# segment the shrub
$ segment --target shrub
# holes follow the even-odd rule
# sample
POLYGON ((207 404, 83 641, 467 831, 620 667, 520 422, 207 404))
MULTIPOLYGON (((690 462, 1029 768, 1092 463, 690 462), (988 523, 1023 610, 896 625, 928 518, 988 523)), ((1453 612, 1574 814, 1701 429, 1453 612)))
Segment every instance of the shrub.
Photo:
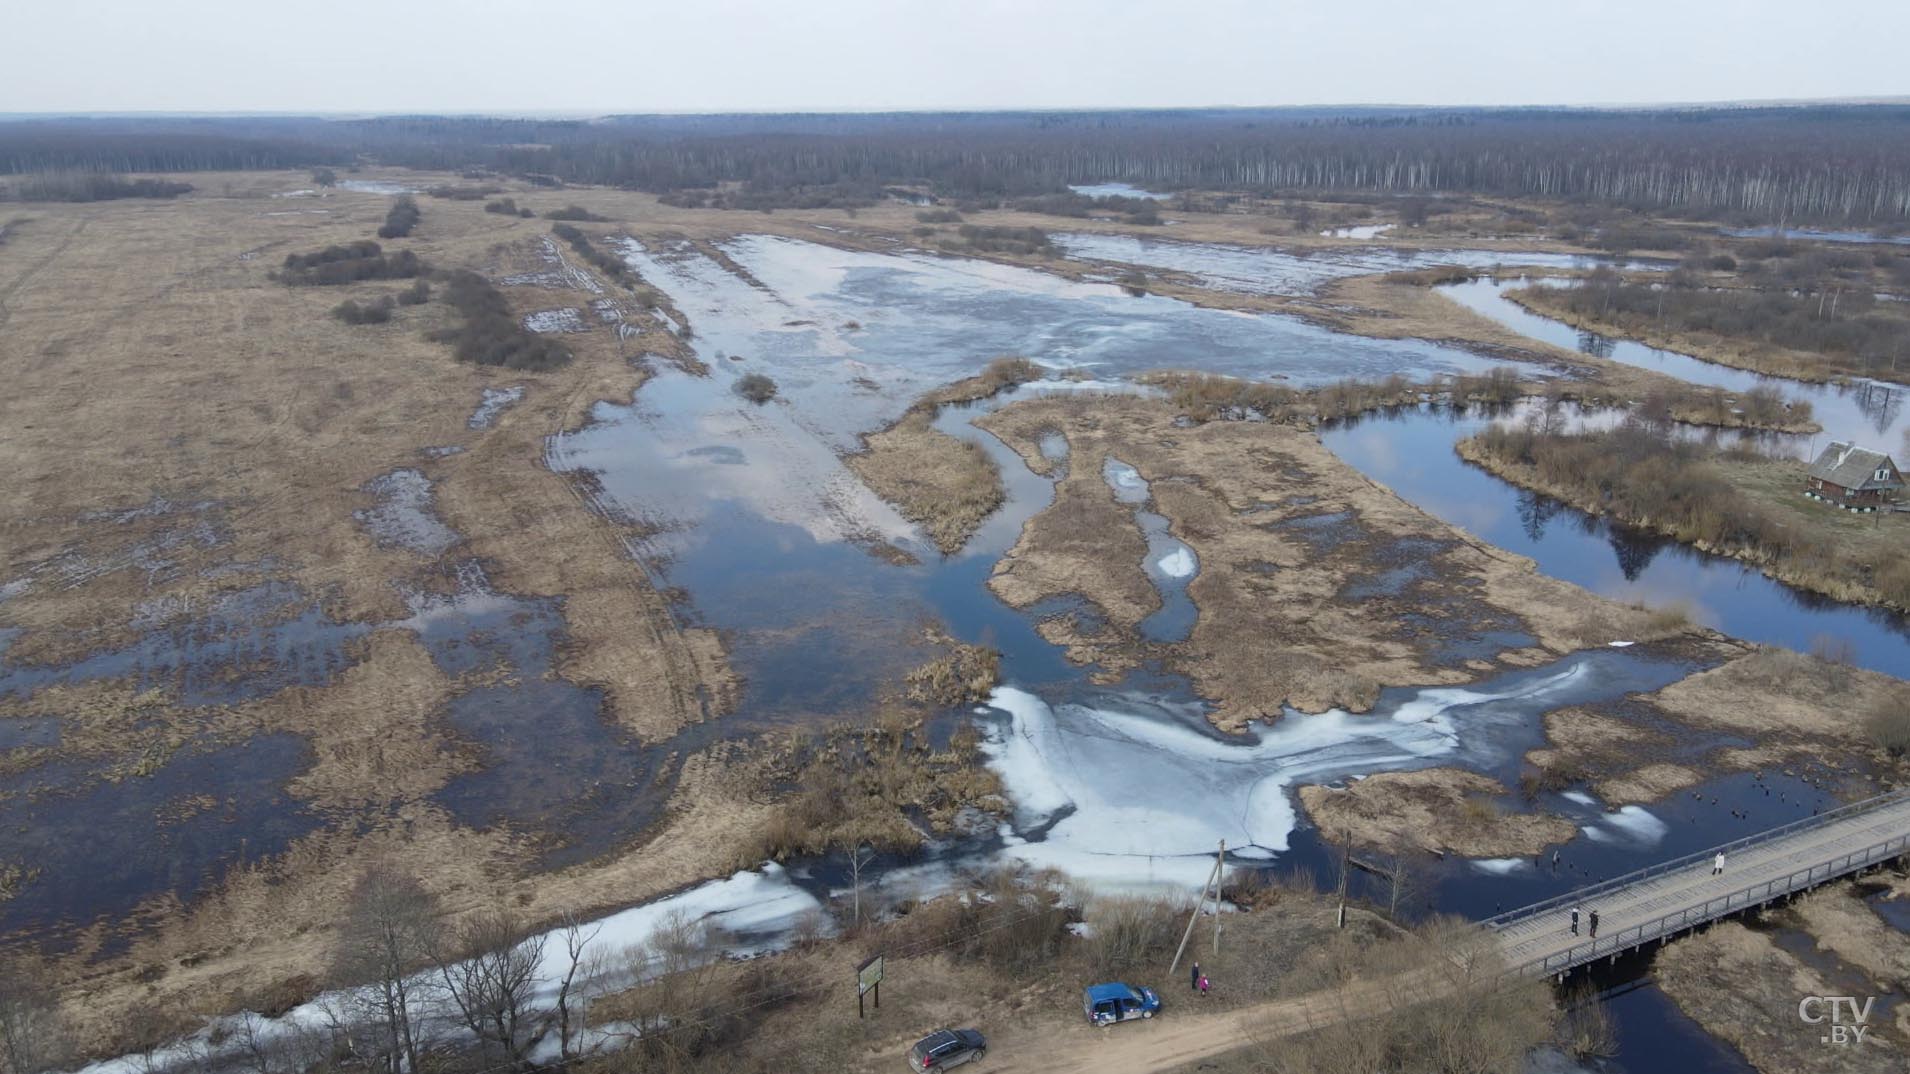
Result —
MULTIPOLYGON (((560 223, 552 225, 552 234, 562 239, 583 258, 612 280, 634 291, 641 287, 641 278, 623 261, 598 249, 582 231, 568 224, 560 223)), ((654 305, 653 301, 645 305, 654 305)))
POLYGON ((421 213, 414 199, 407 195, 402 195, 396 198, 388 213, 386 220, 378 232, 380 238, 390 239, 408 236, 421 218, 421 213))
POLYGON ((966 245, 972 249, 985 252, 1048 256, 1055 252, 1049 233, 1037 228, 993 227, 965 224, 958 231, 966 245))
POLYGON ((411 287, 397 294, 396 300, 399 305, 409 306, 422 305, 429 301, 431 290, 429 284, 423 279, 416 279, 411 287))
POLYGON ((370 279, 408 279, 422 275, 426 270, 424 263, 409 250, 387 256, 376 241, 361 240, 350 244, 330 246, 310 253, 287 255, 282 270, 273 275, 274 279, 291 286, 325 286, 342 285, 370 279))
POLYGON ((1886 697, 1880 699, 1872 705, 1866 717, 1866 729, 1873 742, 1893 756, 1901 757, 1910 752, 1910 703, 1906 703, 1901 697, 1886 697))
POLYGON ((382 324, 390 320, 394 300, 388 295, 376 300, 363 303, 348 299, 332 309, 333 316, 349 325, 382 324))
POLYGON ((556 221, 601 222, 606 222, 607 218, 599 216, 582 207, 575 205, 571 205, 564 208, 550 211, 545 214, 545 218, 556 221))
POLYGON ((322 188, 327 188, 335 186, 337 181, 336 174, 331 168, 316 168, 312 173, 312 179, 315 185, 322 188))
POLYGON ((753 403, 760 405, 768 402, 777 396, 778 390, 776 383, 769 376, 759 373, 751 373, 739 378, 734 387, 735 392, 753 403))
POLYGON ((516 216, 522 213, 528 214, 528 210, 520 210, 512 198, 506 197, 487 202, 485 206, 485 212, 516 216))
POLYGON ((914 215, 918 221, 925 224, 961 223, 965 219, 960 212, 950 209, 933 209, 918 212, 914 215))
POLYGON ((431 187, 425 192, 431 197, 456 201, 476 201, 500 192, 502 188, 495 185, 486 184, 473 186, 443 185, 431 187))
POLYGON ((445 281, 444 300, 460 314, 460 325, 434 334, 433 339, 451 344, 458 360, 480 365, 529 370, 547 370, 568 362, 570 354, 553 339, 526 331, 511 311, 505 297, 484 277, 468 270, 456 270, 445 281))
POLYGON ((121 176, 91 173, 43 173, 22 178, 15 189, 15 198, 25 201, 89 202, 133 198, 168 199, 191 192, 194 188, 190 184, 156 179, 128 180, 121 176))

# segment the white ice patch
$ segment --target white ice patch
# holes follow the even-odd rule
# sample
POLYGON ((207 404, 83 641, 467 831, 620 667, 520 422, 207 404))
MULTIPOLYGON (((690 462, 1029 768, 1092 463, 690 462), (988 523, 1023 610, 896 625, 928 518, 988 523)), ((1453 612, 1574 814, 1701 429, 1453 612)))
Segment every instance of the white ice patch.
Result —
POLYGON ((521 384, 499 389, 487 388, 482 390, 480 403, 468 420, 467 427, 474 429, 488 428, 503 411, 522 399, 525 389, 521 384))
POLYGON ((417 188, 390 181, 376 180, 361 180, 349 179, 341 181, 337 184, 339 188, 355 192, 388 195, 396 195, 418 192, 417 188))
POLYGON ((1287 792, 1297 782, 1322 782, 1355 769, 1413 767, 1454 748, 1453 730, 1433 718, 1407 724, 1333 711, 1315 716, 1290 715, 1275 726, 1256 725, 1249 734, 1229 742, 1200 731, 1195 724, 1203 716, 1191 706, 1177 708, 1137 697, 1125 699, 1122 709, 1066 705, 1058 712, 1036 696, 1013 687, 1000 687, 991 696, 993 706, 1009 715, 1008 726, 991 729, 982 747, 1015 803, 1018 828, 1027 832, 1049 825, 1044 838, 1006 849, 1009 856, 1038 865, 1058 867, 1074 878, 1101 888, 1192 887, 1206 875, 1219 839, 1231 847, 1283 851, 1298 820, 1287 792))
POLYGON ((1598 804, 1596 799, 1590 795, 1579 791, 1568 791, 1562 793, 1561 797, 1583 806, 1592 807, 1598 804))
POLYGON ((1619 641, 1613 641, 1608 643, 1610 647, 1617 648, 1625 648, 1633 646, 1635 642, 1621 640, 1619 641))
POLYGON ((573 307, 536 311, 525 315, 522 323, 526 330, 537 333, 575 333, 588 331, 581 309, 573 307))
MULTIPOLYGON (((603 918, 584 927, 584 960, 602 959, 611 971, 586 983, 585 992, 595 996, 627 986, 639 968, 623 956, 676 918, 713 927, 717 945, 711 956, 747 957, 787 947, 799 923, 822 910, 818 900, 794 885, 780 866, 768 862, 758 870, 748 870, 603 918)), ((101 1061, 82 1068, 81 1074, 136 1074, 155 1069, 199 1069, 202 1061, 239 1056, 243 1014, 209 1020, 202 1030, 153 1053, 101 1061)), ((262 1043, 272 1043, 302 1032, 323 1030, 352 999, 348 990, 328 992, 273 1019, 252 1016, 255 1034, 262 1043)), ((414 994, 425 997, 418 1022, 429 1041, 456 1039, 459 1032, 434 970, 414 978, 414 994)), ((545 934, 539 973, 540 982, 531 1004, 534 1014, 556 1009, 556 986, 569 964, 561 929, 545 934)), ((605 1036, 595 1043, 608 1046, 612 1036, 605 1036)))
POLYGON ((1477 871, 1491 875, 1504 876, 1529 868, 1531 863, 1522 858, 1498 858, 1496 859, 1473 859, 1469 864, 1477 871))
POLYGON ((1191 550, 1183 545, 1156 561, 1156 565, 1163 574, 1175 578, 1184 578, 1192 576, 1197 568, 1197 562, 1191 550))
POLYGON ((1629 805, 1604 816, 1595 824, 1581 827, 1581 832, 1589 839, 1599 842, 1627 842, 1644 847, 1654 846, 1662 840, 1669 830, 1668 824, 1640 806, 1629 805))
POLYGON ((1109 455, 1104 462, 1103 475, 1119 502, 1131 504, 1145 503, 1150 497, 1150 486, 1135 468, 1109 455))

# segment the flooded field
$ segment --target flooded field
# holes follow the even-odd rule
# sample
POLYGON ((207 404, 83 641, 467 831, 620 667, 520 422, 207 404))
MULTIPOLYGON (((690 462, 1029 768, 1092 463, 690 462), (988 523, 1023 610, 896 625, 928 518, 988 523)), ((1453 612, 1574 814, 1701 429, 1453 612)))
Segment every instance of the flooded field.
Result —
POLYGON ((1286 249, 1148 239, 1129 236, 1062 233, 1052 239, 1070 258, 1174 271, 1195 277, 1205 288, 1246 294, 1296 296, 1310 295, 1326 284, 1342 278, 1441 265, 1454 265, 1474 270, 1513 265, 1547 268, 1588 268, 1600 262, 1597 258, 1571 254, 1468 249, 1418 251, 1383 246, 1286 249))
MULTIPOLYGON (((1674 645, 1603 645, 1495 665, 1506 651, 1534 649, 1536 628, 1457 602, 1399 630, 1436 637, 1437 685, 1386 686, 1369 713, 1337 708, 1219 732, 1189 678, 1152 656, 1119 671, 1071 662, 1066 645, 1042 637, 1042 621, 1080 610, 1065 594, 1016 611, 991 593, 988 582, 1031 518, 1050 506, 1069 461, 1065 437, 1042 438, 1043 471, 974 421, 1018 401, 1049 393, 1134 392, 1131 375, 1159 368, 1196 369, 1309 386, 1349 377, 1475 373, 1499 363, 1451 346, 1340 335, 1285 317, 1220 311, 1008 266, 907 252, 877 254, 749 235, 720 243, 626 239, 620 255, 682 315, 676 331, 709 373, 659 363, 633 399, 597 404, 583 428, 548 440, 545 460, 621 526, 626 549, 685 625, 719 630, 741 687, 734 714, 644 743, 606 717, 605 694, 556 674, 566 632, 562 600, 501 593, 438 512, 428 467, 391 469, 364 486, 357 521, 371 541, 440 566, 436 584, 404 592, 405 618, 375 623, 333 622, 310 594, 267 588, 142 633, 137 641, 58 666, 9 658, 18 631, 0 631, 0 699, 120 678, 210 705, 332 680, 352 666, 365 635, 402 632, 459 691, 437 714, 469 757, 430 799, 464 827, 529 833, 544 865, 584 863, 643 835, 666 809, 675 764, 722 739, 858 716, 934 650, 925 628, 1002 651, 1001 682, 986 704, 942 716, 982 728, 984 755, 1013 801, 1003 822, 940 837, 909 862, 887 862, 877 889, 890 897, 939 890, 954 873, 1004 862, 1053 865, 1102 890, 1183 890, 1199 882, 1223 838, 1236 865, 1324 870, 1334 857, 1293 799, 1296 787, 1450 765, 1514 784, 1524 755, 1545 741, 1545 713, 1659 690, 1711 665, 1674 645), (937 415, 935 429, 979 446, 1001 471, 1006 501, 959 550, 946 555, 841 462, 927 390, 976 373, 999 354, 1028 356, 1046 379, 937 415), (748 373, 772 378, 777 396, 757 404, 735 390, 748 373)), ((144 780, 109 784, 51 765, 0 778, 0 824, 34 830, 49 881, 0 910, 7 932, 128 914, 162 893, 188 899, 223 868, 274 854, 320 822, 282 789, 310 760, 297 736, 186 743, 144 780), (127 833, 122 844, 79 838, 100 823, 127 833), (192 810, 172 809, 192 785, 213 790, 192 810)), ((1810 602, 1740 566, 1607 527, 1463 466, 1450 447, 1491 418, 1412 410, 1324 431, 1335 455, 1412 503, 1495 546, 1534 558, 1542 572, 1614 598, 1687 601, 1703 621, 1737 637, 1806 649, 1822 634, 1851 640, 1862 666, 1910 675, 1910 630, 1896 617, 1810 602)), ((1510 812, 1544 810, 1570 822, 1558 867, 1547 856, 1429 862, 1424 907, 1482 916, 1802 814, 1829 801, 1820 788, 1797 782, 1779 801, 1732 774, 1661 802, 1612 810, 1578 786, 1495 803, 1510 812)), ((1059 239, 1072 257, 1188 272, 1215 288, 1298 295, 1345 276, 1437 263, 1581 266, 1577 256, 1355 249, 1314 255, 1078 235, 1059 239)), ((1146 645, 1184 645, 1201 620, 1190 589, 1216 568, 1161 502, 1175 475, 1142 477, 1143 457, 1108 455, 1093 471, 1141 537, 1137 570, 1156 603, 1135 629, 1146 645)), ((742 874, 627 913, 631 930, 673 907, 734 920, 738 952, 773 948, 843 882, 827 859, 742 874)), ((1465 543, 1441 529, 1441 540, 1397 540, 1374 554, 1381 566, 1330 597, 1358 605, 1408 596, 1430 583, 1428 562, 1465 543)), ((1901 427, 1901 405, 1825 391, 1814 399, 1827 429, 1901 427)), ((1295 542, 1323 553, 1369 535, 1361 519, 1324 511, 1290 527, 1295 542)), ((0 720, 0 749, 32 749, 61 741, 61 722, 32 715, 0 720)), ((526 392, 486 388, 468 426, 493 426, 526 392)), ((1505 304, 1491 284, 1450 293, 1482 312, 1505 304)), ((579 305, 532 326, 564 331, 586 319, 579 305)), ((1659 366, 1696 383, 1716 370, 1659 366)))
POLYGON ((1601 336, 1531 312, 1504 297, 1505 291, 1537 281, 1525 279, 1483 277, 1467 282, 1439 286, 1439 292, 1482 315, 1528 337, 1671 376, 1688 383, 1741 392, 1760 386, 1778 387, 1786 397, 1810 401, 1815 419, 1824 429, 1820 434, 1772 441, 1780 451, 1801 458, 1815 458, 1815 451, 1831 440, 1853 441, 1893 450, 1910 427, 1910 387, 1860 379, 1847 384, 1819 384, 1757 374, 1632 341, 1601 336))

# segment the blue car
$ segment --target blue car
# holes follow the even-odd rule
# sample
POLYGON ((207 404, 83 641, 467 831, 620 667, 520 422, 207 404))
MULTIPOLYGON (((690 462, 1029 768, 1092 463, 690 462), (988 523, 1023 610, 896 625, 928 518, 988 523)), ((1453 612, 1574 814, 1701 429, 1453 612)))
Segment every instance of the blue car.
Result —
POLYGON ((1103 1027, 1122 1021, 1151 1018, 1160 1007, 1161 1001, 1154 991, 1145 987, 1137 988, 1124 983, 1112 982, 1094 985, 1084 989, 1084 1012, 1091 1024, 1103 1027))

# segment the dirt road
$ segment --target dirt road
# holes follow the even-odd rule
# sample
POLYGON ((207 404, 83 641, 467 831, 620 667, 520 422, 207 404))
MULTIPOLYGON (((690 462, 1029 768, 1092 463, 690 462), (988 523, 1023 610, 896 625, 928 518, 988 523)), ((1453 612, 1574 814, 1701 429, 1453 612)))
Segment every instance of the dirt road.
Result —
MULTIPOLYGON (((1171 1006, 1159 1017, 1137 1023, 1094 1029, 1083 1020, 1065 1027, 1047 1026, 1014 1031, 993 1037, 986 1061, 962 1068, 980 1074, 1148 1074, 1181 1069, 1202 1060, 1328 1025, 1375 1015, 1395 1004, 1425 1001, 1441 991, 1437 976, 1417 973, 1210 1014, 1183 1013, 1171 1006)), ((900 1054, 871 1061, 864 1069, 890 1072, 907 1069, 900 1054)), ((1199 1000, 1184 1001, 1180 1010, 1197 1009, 1199 1000)))

